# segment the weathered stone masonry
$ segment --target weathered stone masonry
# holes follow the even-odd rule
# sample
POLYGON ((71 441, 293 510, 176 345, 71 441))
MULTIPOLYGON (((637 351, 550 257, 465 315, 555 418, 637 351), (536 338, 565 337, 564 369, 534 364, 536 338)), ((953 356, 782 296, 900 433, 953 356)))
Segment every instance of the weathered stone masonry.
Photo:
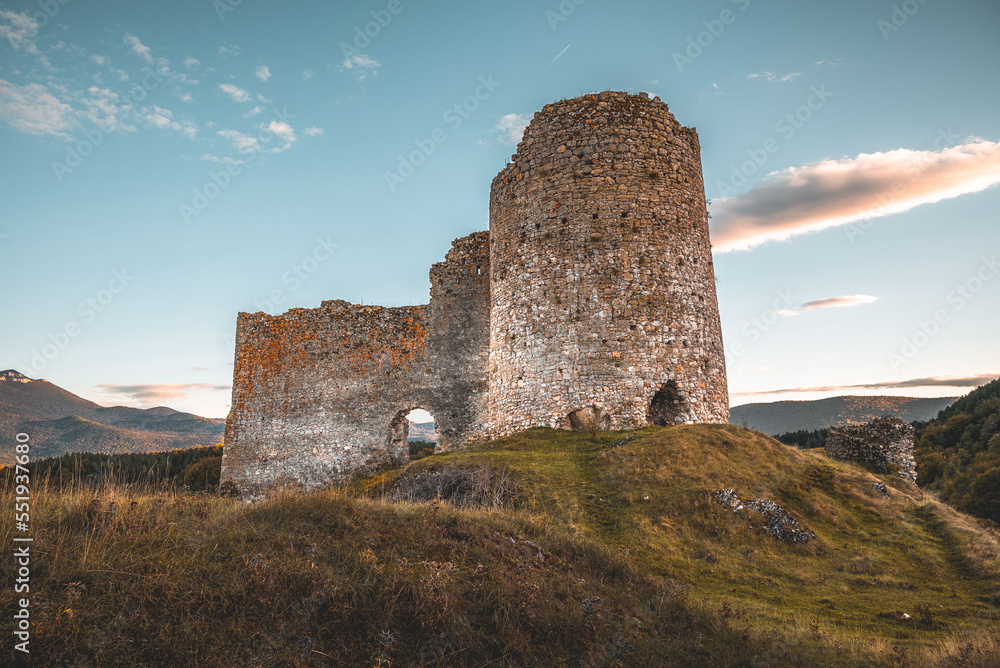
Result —
POLYGON ((841 427, 831 427, 828 433, 825 448, 826 453, 835 459, 862 464, 879 473, 896 473, 902 478, 912 483, 916 483, 916 464, 914 454, 914 428, 896 416, 883 416, 866 423, 841 427))
POLYGON ((659 99, 604 92, 546 106, 531 122, 512 162, 495 178, 491 192, 490 230, 455 241, 444 262, 432 266, 430 303, 420 307, 382 308, 329 300, 316 309, 294 309, 282 315, 239 314, 232 408, 227 426, 222 477, 250 495, 285 483, 307 489, 348 480, 351 476, 407 461, 405 414, 417 407, 434 414, 445 450, 539 425, 580 429, 594 422, 607 429, 692 422, 728 422, 728 396, 697 134, 679 125, 659 99))
POLYGON ((443 449, 485 439, 484 426, 489 313, 488 234, 478 233, 455 242, 445 261, 431 269, 431 300, 428 306, 392 308, 353 305, 343 301, 325 301, 318 309, 294 309, 281 316, 241 313, 238 318, 232 407, 227 423, 223 463, 223 479, 233 481, 243 494, 254 494, 283 484, 309 489, 408 460, 406 413, 420 407, 435 415, 443 449))
POLYGON ((546 106, 528 126, 514 160, 493 181, 490 211, 492 291, 489 422, 495 437, 540 424, 569 428, 578 416, 614 429, 656 424, 728 421, 728 395, 697 133, 678 124, 660 99, 604 92, 546 106))

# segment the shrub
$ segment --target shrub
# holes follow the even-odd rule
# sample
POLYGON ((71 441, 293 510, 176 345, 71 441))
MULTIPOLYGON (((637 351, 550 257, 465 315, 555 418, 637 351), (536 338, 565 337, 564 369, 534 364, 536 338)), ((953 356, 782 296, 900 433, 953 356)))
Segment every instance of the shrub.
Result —
POLYGON ((216 456, 203 459, 187 467, 184 474, 184 484, 193 491, 213 491, 219 484, 221 474, 222 456, 216 456))

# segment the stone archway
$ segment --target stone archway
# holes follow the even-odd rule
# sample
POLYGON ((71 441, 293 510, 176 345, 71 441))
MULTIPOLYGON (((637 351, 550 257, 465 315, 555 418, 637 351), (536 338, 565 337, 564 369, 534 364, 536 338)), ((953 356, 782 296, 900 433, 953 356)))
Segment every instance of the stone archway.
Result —
POLYGON ((439 424, 435 416, 425 409, 419 406, 414 406, 398 411, 390 423, 388 450, 393 461, 406 462, 410 461, 411 451, 411 442, 414 438, 411 428, 415 423, 411 421, 411 414, 418 412, 429 416, 429 423, 420 423, 433 425, 432 433, 428 434, 420 433, 420 440, 435 444, 435 449, 440 450, 442 438, 439 424))
POLYGON ((649 406, 647 416, 647 424, 655 426, 672 426, 684 423, 686 419, 686 403, 675 381, 669 381, 662 385, 654 395, 649 406))

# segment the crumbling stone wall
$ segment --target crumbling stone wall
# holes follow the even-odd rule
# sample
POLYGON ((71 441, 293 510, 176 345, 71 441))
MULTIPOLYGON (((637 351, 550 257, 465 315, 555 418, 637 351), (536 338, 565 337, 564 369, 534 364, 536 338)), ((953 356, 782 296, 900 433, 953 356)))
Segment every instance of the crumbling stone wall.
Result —
POLYGON ((491 435, 500 436, 539 424, 574 429, 594 420, 603 428, 728 421, 728 393, 697 133, 680 125, 659 98, 608 92, 547 105, 530 123, 512 161, 493 181, 490 204, 492 295, 489 362, 489 423, 491 435))
POLYGON ((243 494, 255 495, 266 489, 286 485, 307 489, 347 481, 350 477, 408 461, 406 413, 420 407, 434 414, 444 450, 485 438, 484 426, 489 307, 488 234, 478 233, 455 242, 445 261, 431 269, 431 300, 428 306, 392 308, 353 305, 343 301, 325 301, 318 309, 294 309, 280 316, 241 313, 238 318, 232 408, 227 423, 223 463, 223 480, 231 480, 243 494))
POLYGON ((916 465, 914 455, 914 431, 911 425, 894 416, 883 416, 864 424, 830 428, 826 439, 825 450, 828 455, 839 460, 858 463, 880 473, 896 473, 904 479, 916 483, 916 465))
POLYGON ((227 424, 222 477, 250 496, 283 484, 310 490, 408 460, 406 414, 415 407, 430 411, 436 419, 444 450, 539 425, 579 429, 728 421, 728 393, 697 133, 679 125, 659 98, 604 92, 546 106, 528 126, 513 161, 492 182, 489 230, 457 240, 445 260, 431 268, 431 299, 427 306, 387 308, 326 300, 318 309, 294 309, 280 316, 240 313, 238 320, 232 408, 227 424))

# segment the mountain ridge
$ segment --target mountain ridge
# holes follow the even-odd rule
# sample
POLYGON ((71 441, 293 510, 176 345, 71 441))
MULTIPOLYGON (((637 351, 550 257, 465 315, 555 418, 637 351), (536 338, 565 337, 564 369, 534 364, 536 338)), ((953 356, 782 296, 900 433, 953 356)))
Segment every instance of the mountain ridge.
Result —
POLYGON ((790 401, 746 404, 730 408, 730 423, 744 426, 772 435, 803 430, 810 431, 832 426, 841 426, 866 422, 883 415, 894 415, 908 422, 930 420, 959 397, 918 398, 895 396, 867 396, 845 395, 818 400, 790 401))
MULTIPOLYGON (((29 433, 32 445, 32 458, 59 456, 72 452, 92 452, 110 454, 153 452, 215 444, 222 441, 225 420, 202 417, 163 406, 144 409, 122 406, 105 407, 74 394, 44 379, 32 379, 11 368, 0 373, 0 438, 4 444, 13 444, 17 432, 29 433)), ((0 466, 12 465, 14 456, 13 445, 0 449, 0 466)))

